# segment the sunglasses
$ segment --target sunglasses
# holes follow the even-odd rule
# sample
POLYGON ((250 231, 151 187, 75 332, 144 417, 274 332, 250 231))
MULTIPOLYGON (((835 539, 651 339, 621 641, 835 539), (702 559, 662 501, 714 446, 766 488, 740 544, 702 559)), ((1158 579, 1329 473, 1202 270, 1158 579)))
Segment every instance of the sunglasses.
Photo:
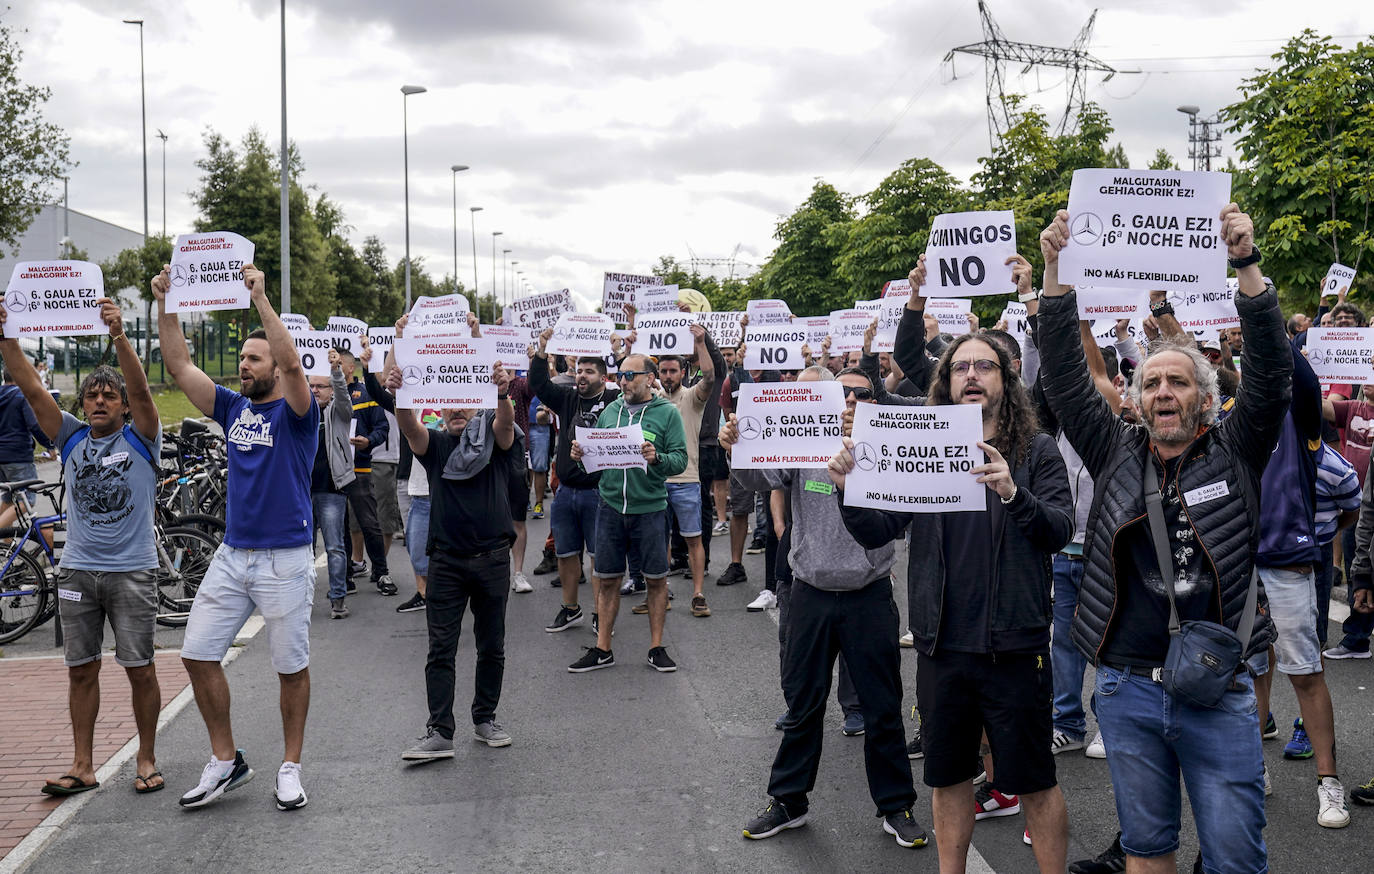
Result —
POLYGON ((868 400, 873 397, 873 393, 871 389, 862 387, 858 387, 844 386, 844 393, 846 398, 852 396, 857 400, 868 400))
POLYGON ((638 376, 643 375, 651 375, 654 371, 646 370, 641 370, 637 371, 633 370, 623 370, 618 372, 617 377, 617 381, 632 380, 638 376))
POLYGON ((972 362, 962 361, 951 362, 950 369, 953 374, 965 375, 971 367, 978 375, 987 375, 1001 369, 998 363, 989 359, 979 359, 972 362))

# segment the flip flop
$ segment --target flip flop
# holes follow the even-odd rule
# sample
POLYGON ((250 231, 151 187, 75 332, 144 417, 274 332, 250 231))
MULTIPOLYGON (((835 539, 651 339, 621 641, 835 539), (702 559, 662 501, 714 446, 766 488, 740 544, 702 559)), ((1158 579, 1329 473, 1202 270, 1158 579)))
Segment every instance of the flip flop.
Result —
POLYGON ((158 778, 163 776, 161 772, 156 770, 146 776, 142 775, 138 775, 134 778, 135 784, 134 788, 137 794, 146 794, 158 791, 164 789, 166 785, 165 777, 161 783, 151 786, 150 781, 154 778, 158 778), (143 787, 139 788, 138 781, 142 781, 143 787))
POLYGON ((92 790, 99 787, 99 781, 94 781, 88 784, 75 775, 68 774, 59 778, 59 782, 47 783, 39 790, 44 794, 56 797, 63 797, 73 795, 92 790), (69 787, 60 784, 60 780, 71 780, 75 785, 69 787))

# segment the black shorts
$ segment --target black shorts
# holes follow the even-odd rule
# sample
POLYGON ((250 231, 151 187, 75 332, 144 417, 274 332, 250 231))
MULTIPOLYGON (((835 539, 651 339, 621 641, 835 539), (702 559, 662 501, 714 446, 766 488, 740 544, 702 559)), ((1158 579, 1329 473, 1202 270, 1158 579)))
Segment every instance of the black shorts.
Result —
POLYGON ((699 479, 705 483, 729 479, 730 471, 726 453, 719 445, 712 445, 702 444, 699 448, 699 479))
POLYGON ((529 504, 529 487, 524 477, 516 477, 512 476, 510 480, 508 496, 513 521, 526 521, 529 504))
POLYGON ((953 786, 974 778, 982 732, 986 730, 993 757, 995 786, 1005 794, 1035 793, 1057 785, 1052 750, 1052 679, 1049 654, 1005 654, 991 655, 942 651, 933 657, 918 655, 917 696, 924 753, 924 783, 935 788, 953 786))

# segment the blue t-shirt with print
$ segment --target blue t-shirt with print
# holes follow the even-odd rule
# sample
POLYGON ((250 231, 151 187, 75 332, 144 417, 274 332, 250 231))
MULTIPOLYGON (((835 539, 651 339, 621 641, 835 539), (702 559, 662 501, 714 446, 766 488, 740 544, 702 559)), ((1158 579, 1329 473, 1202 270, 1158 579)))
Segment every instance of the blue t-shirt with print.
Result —
MULTIPOLYGON (((143 442, 146 453, 156 460, 161 454, 161 432, 150 441, 131 427, 127 433, 123 428, 101 439, 88 432, 85 438, 75 443, 62 468, 67 497, 66 508, 68 519, 67 538, 59 564, 64 569, 111 571, 151 570, 159 565, 154 534, 154 511, 158 474, 153 464, 130 443, 126 433, 143 442)), ((64 411, 56 445, 64 448, 69 438, 87 424, 64 411)))
POLYGON ((309 477, 317 449, 320 411, 312 395, 309 412, 298 417, 283 398, 264 404, 254 404, 241 394, 217 385, 214 416, 225 432, 228 449, 228 477, 225 543, 234 548, 261 549, 295 547, 311 544, 313 535, 309 477))

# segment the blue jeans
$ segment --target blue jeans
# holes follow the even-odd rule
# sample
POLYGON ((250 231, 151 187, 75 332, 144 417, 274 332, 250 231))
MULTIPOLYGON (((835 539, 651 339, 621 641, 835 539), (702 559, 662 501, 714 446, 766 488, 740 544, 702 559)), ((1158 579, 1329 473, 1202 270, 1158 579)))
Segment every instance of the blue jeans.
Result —
POLYGON ((429 532, 429 523, 431 512, 431 501, 430 497, 414 496, 411 501, 406 522, 406 545, 414 573, 423 576, 428 574, 429 559, 426 551, 429 532))
POLYGON ((1204 870, 1213 874, 1261 874, 1268 871, 1266 849, 1262 834, 1265 824, 1261 742, 1256 699, 1250 677, 1243 672, 1216 708, 1196 708, 1173 699, 1157 681, 1102 665, 1097 669, 1094 705, 1106 748, 1121 829, 1121 846, 1128 855, 1152 858, 1177 851, 1181 813, 1180 776, 1187 788, 1201 847, 1204 870))
MULTIPOLYGON (((1342 625, 1344 636, 1340 644, 1348 649, 1356 651, 1369 651, 1371 632, 1374 632, 1374 613, 1360 613, 1352 610, 1342 625)), ((1350 526, 1340 532, 1342 538, 1344 571, 1348 594, 1347 603, 1354 604, 1354 587, 1350 580, 1350 570, 1355 552, 1355 526, 1350 526)))
POLYGON ((346 590, 348 559, 345 543, 345 513, 348 497, 342 493, 332 493, 312 492, 311 496, 314 519, 321 532, 327 556, 328 574, 328 597, 332 600, 346 598, 346 590))
POLYGON ((1333 553, 1333 543, 1329 542, 1321 548, 1321 558, 1315 570, 1315 579, 1317 610, 1316 629, 1320 647, 1324 650, 1327 645, 1330 598, 1334 582, 1333 553))
POLYGON ((1056 554, 1053 558, 1053 633, 1051 645, 1051 663, 1053 686, 1053 728, 1077 739, 1084 739, 1087 726, 1082 699, 1083 678, 1087 661, 1072 642, 1070 633, 1085 565, 1083 560, 1056 554))

